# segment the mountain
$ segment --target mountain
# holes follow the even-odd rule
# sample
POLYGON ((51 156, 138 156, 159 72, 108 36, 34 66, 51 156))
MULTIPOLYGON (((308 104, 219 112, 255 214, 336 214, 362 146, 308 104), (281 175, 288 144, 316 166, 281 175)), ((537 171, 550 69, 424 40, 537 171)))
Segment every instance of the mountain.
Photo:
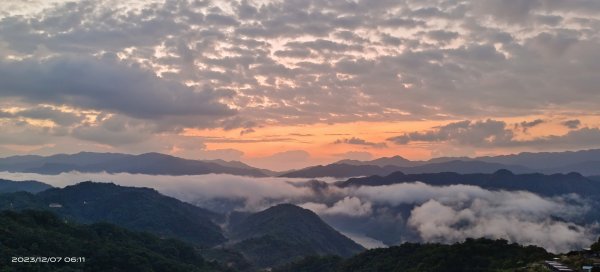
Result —
POLYGON ((587 178, 593 181, 599 182, 600 184, 600 176, 591 176, 587 177, 587 178))
POLYGON ((489 162, 492 162, 506 164, 512 164, 521 165, 529 168, 538 169, 547 169, 558 168, 570 165, 582 163, 590 161, 600 161, 600 149, 592 149, 590 150, 555 152, 540 152, 536 153, 526 152, 509 155, 494 156, 478 157, 473 159, 489 162))
POLYGON ((286 173, 280 176, 282 177, 295 178, 306 178, 329 177, 335 177, 339 178, 350 177, 374 175, 385 175, 400 170, 400 167, 390 166, 383 167, 372 165, 359 165, 339 164, 338 163, 323 166, 322 165, 310 167, 299 170, 286 173))
MULTIPOLYGON (((463 173, 489 172, 487 168, 486 171, 476 171, 461 169, 449 169, 443 170, 444 167, 438 168, 433 166, 442 166, 447 163, 455 161, 487 163, 498 166, 503 165, 503 167, 494 169, 508 169, 516 173, 530 173, 537 172, 550 174, 557 173, 562 173, 577 172, 587 176, 596 175, 600 175, 600 149, 558 152, 540 152, 536 153, 528 152, 524 152, 516 154, 493 156, 483 156, 471 158, 467 157, 443 157, 435 158, 425 161, 411 161, 400 156, 386 157, 368 161, 348 160, 337 161, 338 164, 345 164, 358 166, 373 165, 382 167, 387 166, 395 166, 404 168, 398 170, 407 173, 426 173, 448 171, 463 173), (414 171, 407 169, 409 167, 415 167, 414 171), (416 170, 420 167, 426 170, 416 170)), ((384 175, 383 172, 378 175, 384 175)))
MULTIPOLYGON (((535 246, 523 246, 516 244, 510 244, 504 240, 474 239, 468 239, 464 242, 450 245, 436 244, 420 244, 406 243, 402 245, 385 248, 369 250, 345 260, 332 257, 311 257, 274 269, 274 271, 298 272, 303 271, 338 272, 348 271, 359 272, 450 272, 477 271, 521 271, 520 269, 553 257, 543 249, 535 246)), ((524 271, 544 271, 546 270, 521 270, 524 271)))
POLYGON ((571 193, 576 193, 582 195, 600 195, 600 183, 587 178, 577 173, 544 175, 539 173, 533 174, 515 174, 507 170, 499 170, 492 174, 460 174, 451 172, 418 174, 406 174, 402 172, 396 172, 384 177, 380 176, 374 176, 359 178, 352 178, 337 184, 342 187, 355 186, 376 186, 410 182, 422 182, 426 184, 437 186, 445 186, 458 184, 475 185, 486 189, 505 190, 523 190, 545 195, 559 195, 571 193))
POLYGON ((235 168, 253 170, 258 170, 267 176, 276 176, 280 173, 278 172, 266 169, 258 168, 253 167, 249 165, 239 161, 226 161, 221 159, 218 159, 214 160, 207 160, 206 162, 216 163, 217 164, 228 167, 235 168))
POLYGON ((238 223, 231 226, 230 233, 232 240, 233 248, 242 252, 248 259, 262 267, 267 267, 286 263, 304 256, 315 255, 337 255, 347 257, 362 251, 364 248, 338 232, 325 223, 314 212, 289 204, 281 204, 248 216, 238 223))
POLYGON ((51 210, 64 218, 81 223, 107 222, 134 230, 147 231, 161 236, 177 238, 201 246, 214 246, 225 241, 220 228, 213 221, 221 220, 220 215, 170 197, 165 196, 152 189, 119 186, 111 183, 103 183, 83 182, 76 185, 68 186, 64 188, 53 188, 34 195, 22 193, 3 195, 0 198, 3 209, 23 209, 27 208, 51 210), (50 204, 59 204, 61 207, 50 207, 50 204))
POLYGON ((503 164, 478 161, 451 160, 450 161, 435 163, 431 163, 413 167, 401 168, 400 171, 409 174, 429 173, 452 172, 461 174, 482 173, 492 173, 501 169, 507 169, 516 173, 531 173, 536 171, 517 165, 507 165, 503 164))
POLYGON ((531 173, 536 171, 527 168, 515 165, 506 165, 502 164, 477 161, 469 161, 454 160, 444 162, 423 164, 418 166, 404 167, 389 165, 383 167, 374 165, 357 165, 341 164, 337 163, 324 166, 319 166, 311 167, 287 173, 282 177, 306 178, 329 177, 352 177, 377 175, 384 176, 399 171, 410 174, 427 173, 454 172, 462 174, 477 173, 492 173, 500 169, 508 169, 517 173, 531 173))
POLYGON ((131 231, 112 225, 104 223, 88 225, 82 225, 65 222, 51 212, 27 210, 22 212, 6 211, 0 212, 0 239, 2 247, 0 251, 0 259, 3 260, 2 271, 145 271, 225 271, 214 263, 205 261, 193 247, 177 240, 160 238, 150 234, 131 231), (19 257, 31 258, 29 256, 52 257, 59 257, 64 258, 59 262, 52 263, 32 262, 11 262, 12 258, 19 257))
POLYGON ((556 173, 577 172, 587 176, 596 175, 600 175, 600 158, 593 161, 588 161, 571 164, 564 166, 552 168, 543 169, 542 172, 547 173, 556 173))
POLYGON ((254 168, 239 162, 223 162, 204 161, 184 159, 168 155, 157 153, 147 153, 138 155, 134 155, 114 153, 102 153, 83 152, 75 154, 60 154, 46 157, 38 156, 16 156, 0 159, 0 171, 21 172, 48 174, 58 174, 71 171, 90 172, 127 173, 161 175, 194 175, 215 173, 216 174, 224 174, 241 175, 259 177, 267 176, 265 170, 254 168))
POLYGON ((52 186, 41 182, 35 181, 12 181, 8 180, 0 179, 0 193, 11 193, 21 191, 33 193, 37 193, 43 191, 47 189, 52 188, 52 186))
POLYGON ((407 159, 400 156, 394 156, 392 157, 384 157, 369 161, 349 160, 342 160, 335 163, 339 164, 360 165, 373 165, 381 167, 389 166, 410 167, 420 165, 424 163, 420 161, 412 161, 407 159))

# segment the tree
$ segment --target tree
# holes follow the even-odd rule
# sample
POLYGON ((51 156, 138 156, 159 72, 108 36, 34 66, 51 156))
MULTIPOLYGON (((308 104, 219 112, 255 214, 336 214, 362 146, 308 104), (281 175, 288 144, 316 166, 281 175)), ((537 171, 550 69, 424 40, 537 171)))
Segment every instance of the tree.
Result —
POLYGON ((596 252, 600 252, 600 239, 599 237, 598 241, 591 246, 591 250, 596 252))

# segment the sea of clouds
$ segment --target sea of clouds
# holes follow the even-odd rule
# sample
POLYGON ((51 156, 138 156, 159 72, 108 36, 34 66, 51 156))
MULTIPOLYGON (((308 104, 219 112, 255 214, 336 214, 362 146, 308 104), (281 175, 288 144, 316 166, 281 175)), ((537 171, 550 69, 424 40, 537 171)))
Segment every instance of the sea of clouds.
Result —
POLYGON ((82 173, 74 172, 52 175, 0 172, 0 178, 12 180, 38 180, 60 188, 84 181, 111 182, 121 185, 153 188, 162 193, 197 205, 221 212, 227 212, 233 210, 255 212, 279 203, 292 203, 313 211, 336 228, 367 247, 383 246, 382 241, 389 245, 409 241, 419 241, 449 243, 458 242, 470 237, 501 238, 527 245, 531 244, 541 246, 552 252, 564 252, 589 246, 598 236, 599 225, 597 221, 584 221, 580 219, 598 204, 573 194, 554 197, 543 197, 530 192, 518 191, 493 191, 470 185, 433 186, 418 182, 382 186, 341 188, 333 185, 334 180, 315 180, 282 178, 256 178, 217 174, 181 176, 171 176, 132 174, 82 173))

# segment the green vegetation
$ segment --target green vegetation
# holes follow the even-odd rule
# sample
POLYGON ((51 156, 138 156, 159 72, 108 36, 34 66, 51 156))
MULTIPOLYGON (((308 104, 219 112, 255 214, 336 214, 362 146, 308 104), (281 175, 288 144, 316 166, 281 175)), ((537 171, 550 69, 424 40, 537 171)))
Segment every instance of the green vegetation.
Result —
POLYGON ((3 194, 0 198, 0 208, 17 210, 26 209, 41 209, 50 210, 71 221, 82 223, 108 222, 128 229, 151 232, 160 236, 180 239, 201 246, 213 246, 226 241, 220 229, 212 220, 220 220, 220 215, 198 207, 161 194, 152 189, 120 186, 110 183, 83 182, 78 184, 60 189, 55 188, 44 191, 34 195, 22 192, 11 194, 3 194), (49 208, 50 203, 56 203, 63 206, 59 208, 49 208))
MULTIPOLYGON (((596 264, 600 263, 600 237, 598 241, 591 245, 590 250, 581 252, 582 251, 574 251, 564 255, 560 256, 562 262, 572 267, 592 266, 596 264)), ((600 267, 596 266, 593 271, 600 271, 600 267)))
POLYGON ((468 239, 464 242, 451 245, 433 244, 418 244, 408 243, 398 246, 387 248, 369 250, 346 260, 322 257, 318 258, 311 257, 275 270, 292 272, 311 271, 310 267, 321 267, 318 271, 327 272, 340 272, 344 271, 367 272, 383 271, 388 272, 432 272, 443 271, 447 272, 488 271, 513 271, 518 270, 527 271, 530 264, 544 260, 553 256, 540 247, 529 246, 525 247, 517 244, 510 244, 504 240, 474 239, 468 239))
POLYGON ((201 255, 207 260, 211 261, 215 261, 223 266, 228 268, 233 271, 244 272, 250 272, 257 271, 256 267, 251 263, 239 252, 231 249, 226 248, 214 247, 216 248, 201 249, 201 255))
POLYGON ((591 246, 591 250, 596 252, 600 252, 600 239, 599 237, 598 241, 591 246))
POLYGON ((162 239, 150 234, 130 231, 116 226, 104 223, 88 225, 82 225, 64 222, 51 212, 26 210, 21 212, 7 211, 0 212, 0 271, 6 272, 11 271, 225 271, 213 263, 205 261, 193 247, 177 240, 169 239, 162 239), (12 258, 17 256, 52 257, 85 257, 85 262, 68 263, 64 262, 54 263, 12 263, 12 258))
POLYGON ((340 256, 309 256, 301 260, 290 263, 277 268, 272 271, 277 272, 310 272, 325 271, 323 272, 332 271, 337 271, 339 267, 343 260, 340 256))
POLYGON ((281 204, 255 214, 250 215, 233 226, 231 231, 233 240, 239 242, 232 247, 243 253, 246 258, 261 267, 266 267, 284 264, 311 255, 336 255, 348 257, 364 250, 364 248, 335 230, 324 222, 314 212, 289 204, 281 204))
POLYGON ((15 181, 0 179, 0 193, 10 193, 23 191, 24 192, 37 193, 53 187, 42 182, 32 181, 15 181))

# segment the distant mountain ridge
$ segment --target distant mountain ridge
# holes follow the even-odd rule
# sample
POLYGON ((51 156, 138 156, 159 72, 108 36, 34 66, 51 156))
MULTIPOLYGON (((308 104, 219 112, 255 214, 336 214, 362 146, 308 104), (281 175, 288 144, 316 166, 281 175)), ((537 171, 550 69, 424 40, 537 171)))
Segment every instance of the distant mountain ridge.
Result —
POLYGON ((517 165, 528 168, 537 170, 561 168, 570 165, 576 165, 588 162, 600 162, 600 149, 588 149, 588 150, 553 152, 523 152, 515 154, 491 156, 465 157, 438 157, 423 161, 412 161, 400 156, 384 157, 372 160, 363 161, 355 160, 342 160, 335 163, 358 165, 371 165, 384 166, 391 165, 405 167, 409 167, 435 163, 439 163, 458 160, 463 161, 479 161, 509 165, 517 165))
POLYGON ((6 193, 23 192, 36 193, 52 188, 51 185, 36 181, 15 181, 0 179, 0 193, 6 193))
POLYGON ((376 175, 384 176, 398 171, 409 174, 450 172, 454 172, 462 174, 479 173, 492 173, 500 169, 508 169, 513 172, 520 173, 531 173, 536 171, 527 168, 515 165, 508 165, 477 161, 470 161, 452 160, 452 161, 432 163, 405 167, 390 165, 383 166, 371 165, 352 165, 340 163, 336 163, 324 166, 315 166, 284 174, 282 177, 305 178, 332 177, 341 178, 376 175))
POLYGON ((420 182, 435 186, 446 186, 459 184, 479 186, 485 189, 504 190, 520 190, 527 191, 543 195, 561 195, 571 193, 576 193, 582 195, 600 195, 600 182, 589 179, 577 173, 547 175, 538 173, 532 174, 515 174, 507 170, 499 170, 492 174, 460 174, 451 172, 416 174, 406 174, 402 172, 395 172, 386 176, 374 176, 358 178, 352 178, 336 184, 341 187, 360 186, 374 186, 389 185, 410 182, 420 182))
POLYGON ((600 148, 590 150, 555 152, 542 152, 536 153, 526 152, 510 155, 471 157, 439 157, 424 161, 412 161, 400 156, 384 157, 368 161, 350 160, 341 160, 331 164, 312 166, 297 170, 291 170, 278 172, 254 167, 239 161, 209 160, 195 160, 185 159, 159 153, 148 153, 137 155, 110 153, 81 152, 76 154, 60 154, 49 156, 26 155, 0 158, 0 171, 36 173, 43 174, 58 174, 71 171, 145 174, 158 175, 189 175, 214 174, 226 174, 257 177, 278 176, 283 177, 314 178, 328 176, 342 178, 375 175, 387 175, 396 171, 401 171, 405 173, 422 173, 455 172, 464 174, 475 173, 491 173, 500 169, 507 169, 515 173, 543 173, 547 174, 577 172, 587 176, 600 175, 600 148))
POLYGON ((146 153, 138 155, 111 153, 80 152, 76 154, 59 154, 45 157, 41 156, 14 156, 0 159, 0 171, 19 172, 46 174, 58 174, 71 171, 144 174, 159 175, 182 175, 219 174, 227 174, 260 177, 268 176, 268 170, 258 169, 239 162, 226 162, 221 160, 205 161, 184 159, 159 153, 146 153))
POLYGON ((506 169, 516 173, 542 173, 547 174, 577 172, 586 176, 600 175, 600 149, 592 149, 590 150, 555 152, 545 152, 535 153, 525 152, 517 154, 509 155, 474 157, 443 157, 435 158, 425 161, 412 161, 400 156, 384 157, 369 161, 349 160, 341 160, 332 164, 313 166, 298 170, 285 172, 281 177, 299 177, 303 178, 334 177, 340 178, 375 175, 387 175, 399 170, 407 174, 454 172, 462 174, 483 173, 492 173, 501 169, 506 169))

